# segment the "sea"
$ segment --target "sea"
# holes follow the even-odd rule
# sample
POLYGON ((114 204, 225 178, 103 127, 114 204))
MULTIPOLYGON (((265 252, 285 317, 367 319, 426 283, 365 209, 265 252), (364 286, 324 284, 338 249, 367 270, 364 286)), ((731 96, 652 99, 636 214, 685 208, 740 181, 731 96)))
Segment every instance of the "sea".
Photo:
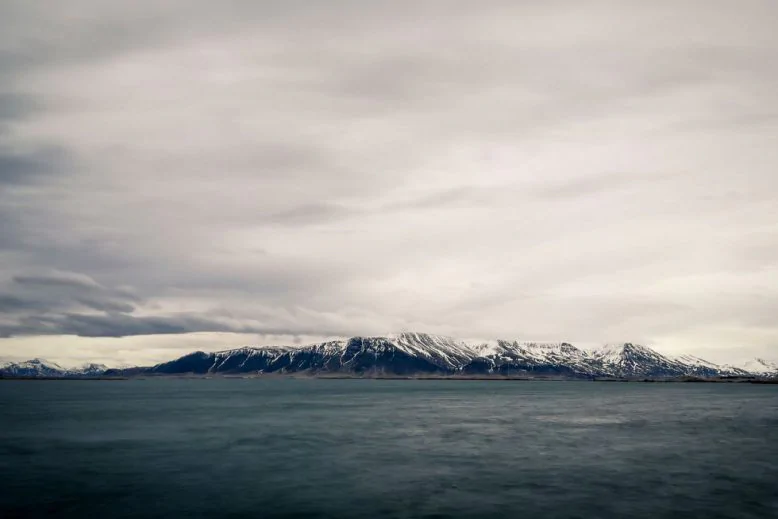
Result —
POLYGON ((159 517, 354 518, 778 518, 778 385, 694 383, 621 383, 615 382, 326 379, 279 378, 233 379, 214 378, 81 381, 0 381, 0 517, 136 518, 159 517))

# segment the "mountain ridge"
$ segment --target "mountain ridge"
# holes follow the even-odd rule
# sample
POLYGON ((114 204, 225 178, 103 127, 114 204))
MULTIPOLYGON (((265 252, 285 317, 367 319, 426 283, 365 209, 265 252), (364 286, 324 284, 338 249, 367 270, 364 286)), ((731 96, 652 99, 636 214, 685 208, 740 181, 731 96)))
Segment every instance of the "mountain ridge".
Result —
POLYGON ((372 337, 357 336, 300 346, 249 346, 212 352, 196 351, 172 360, 151 366, 111 369, 102 365, 88 364, 71 370, 40 359, 0 366, 0 377, 79 377, 193 374, 197 375, 286 374, 384 376, 509 376, 583 378, 659 378, 745 376, 769 378, 778 376, 778 364, 761 359, 750 360, 751 369, 716 364, 692 355, 667 356, 643 345, 631 343, 607 344, 595 349, 581 349, 568 342, 536 342, 511 340, 465 341, 442 335, 406 332, 372 337))

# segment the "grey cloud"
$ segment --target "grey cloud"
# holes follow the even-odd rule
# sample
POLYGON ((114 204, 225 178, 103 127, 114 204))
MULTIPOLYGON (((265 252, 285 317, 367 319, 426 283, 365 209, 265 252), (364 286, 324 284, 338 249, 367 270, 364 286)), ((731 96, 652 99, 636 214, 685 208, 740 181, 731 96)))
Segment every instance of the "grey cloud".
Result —
POLYGON ((487 190, 472 186, 462 186, 462 187, 446 189, 438 191, 425 195, 394 203, 389 206, 390 209, 398 211, 410 209, 435 209, 468 206, 474 204, 488 203, 496 198, 497 190, 487 190))
POLYGON ((30 115, 44 111, 45 107, 41 100, 32 95, 12 92, 0 92, 0 124, 6 121, 13 121, 26 119, 30 115))
POLYGON ((135 310, 135 306, 127 302, 111 300, 109 299, 101 299, 89 297, 80 297, 75 299, 75 301, 89 308, 100 311, 119 313, 131 313, 135 310))
POLYGON ((519 199, 519 191, 516 187, 497 189, 499 188, 487 189, 470 186, 463 186, 458 188, 446 189, 422 195, 410 196, 405 200, 397 202, 389 202, 369 207, 362 206, 358 201, 350 205, 344 203, 338 204, 324 202, 296 206, 270 215, 264 220, 271 223, 292 227, 304 226, 348 220, 379 214, 389 215, 406 213, 410 211, 430 211, 446 209, 486 206, 492 204, 503 204, 507 202, 506 194, 519 199))
POLYGON ((658 174, 653 173, 629 174, 622 172, 606 172, 604 173, 571 178, 561 183, 545 183, 531 190, 533 195, 546 199, 566 199, 580 197, 586 197, 609 191, 622 190, 632 187, 637 188, 643 187, 647 184, 665 181, 674 177, 681 177, 681 174, 666 173, 658 174))
POLYGON ((63 169, 67 166, 67 158, 62 149, 51 147, 46 148, 40 148, 30 152, 9 150, 0 148, 0 185, 29 183, 36 180, 43 174, 50 174, 63 169))
POLYGON ((9 294, 0 294, 0 312, 7 315, 30 310, 38 310, 45 309, 48 305, 42 304, 38 301, 9 294))
MULTIPOLYGON (((87 315, 82 314, 66 314, 61 316, 33 318, 27 320, 21 324, 28 328, 28 333, 41 333, 41 325, 47 334, 54 334, 75 335, 87 337, 118 337, 134 335, 169 334, 174 334, 205 331, 236 331, 229 326, 203 318, 192 316, 164 317, 136 317, 124 314, 87 315)), ((12 328, 7 332, 20 332, 12 328)))
POLYGON ((628 175, 620 173, 606 173, 601 175, 578 178, 560 185, 548 185, 537 188, 538 195, 548 198, 562 198, 586 196, 605 190, 612 189, 617 189, 628 184, 634 180, 628 175))
POLYGON ((4 222, 0 229, 0 251, 14 251, 23 246, 25 239, 25 235, 23 231, 24 223, 17 213, 13 210, 5 209, 0 205, 0 218, 4 222))
POLYGON ((12 278, 15 283, 22 285, 47 286, 60 286, 91 289, 100 288, 100 285, 92 278, 84 274, 69 272, 56 272, 56 273, 33 275, 17 275, 12 278))
MULTIPOLYGON (((148 316, 135 316, 118 313, 96 314, 67 314, 48 316, 27 317, 16 324, 6 325, 0 323, 0 337, 7 337, 29 335, 74 335, 82 337, 123 337, 141 335, 160 335, 210 332, 251 333, 273 335, 297 335, 311 333, 309 329, 287 329, 279 327, 235 323, 189 314, 175 314, 162 317, 148 316)), ((326 335, 339 335, 344 332, 325 329, 317 329, 315 333, 326 335)))
POLYGON ((745 129, 756 126, 774 126, 778 125, 778 112, 767 113, 757 112, 759 113, 734 114, 730 115, 722 114, 713 114, 706 118, 692 121, 683 121, 662 130, 694 131, 707 130, 713 128, 735 128, 739 127, 745 129))
POLYGON ((139 10, 135 11, 130 7, 114 10, 102 10, 92 2, 64 2, 44 10, 37 6, 12 1, 4 5, 1 11, 5 35, 0 41, 0 73, 11 75, 11 71, 49 66, 74 65, 95 60, 107 59, 114 55, 161 44, 174 38, 183 27, 177 26, 177 31, 170 31, 171 12, 156 16, 145 15, 139 10), (81 12, 89 10, 93 16, 72 16, 71 12, 81 12), (31 26, 41 31, 34 36, 25 33, 31 26), (45 34, 59 36, 46 38, 45 34))
MULTIPOLYGON (((439 190, 424 194, 409 195, 404 200, 387 202, 366 207, 358 201, 352 204, 315 203, 294 207, 271 215, 267 218, 268 222, 294 227, 344 220, 351 220, 383 214, 389 216, 399 214, 412 214, 417 212, 502 206, 527 200, 527 189, 520 186, 511 185, 489 188, 474 186, 464 186, 439 190)), ((550 194, 559 189, 575 192, 575 186, 566 186, 537 188, 537 193, 550 194)), ((603 182, 603 188, 607 183, 603 182)))
POLYGON ((0 294, 0 309, 7 315, 5 335, 16 333, 28 333, 33 330, 35 322, 41 325, 42 330, 50 329, 51 323, 76 311, 92 310, 119 315, 132 313, 143 299, 126 287, 105 287, 86 275, 74 272, 50 271, 41 273, 31 273, 12 276, 11 283, 6 285, 6 292, 0 294))
POLYGON ((38 141, 23 145, 13 145, 13 139, 7 139, 8 143, 0 144, 0 222, 0 250, 23 250, 30 246, 35 247, 43 246, 43 240, 39 240, 39 234, 55 227, 49 206, 57 200, 57 194, 50 194, 51 187, 46 186, 46 182, 59 181, 72 171, 73 163, 72 157, 62 146, 47 144, 38 141))
POLYGON ((37 295, 20 296, 9 294, 0 294, 0 311, 8 315, 15 314, 28 314, 32 311, 36 314, 67 308, 74 305, 80 305, 94 310, 119 313, 130 313, 135 310, 135 306, 129 302, 96 296, 88 297, 83 296, 61 297, 49 294, 45 296, 37 295))
POLYGON ((351 209, 338 205, 326 203, 315 203, 306 205, 294 207, 271 215, 268 220, 271 222, 286 225, 304 225, 314 223, 318 223, 340 219, 359 213, 360 211, 356 209, 351 209))

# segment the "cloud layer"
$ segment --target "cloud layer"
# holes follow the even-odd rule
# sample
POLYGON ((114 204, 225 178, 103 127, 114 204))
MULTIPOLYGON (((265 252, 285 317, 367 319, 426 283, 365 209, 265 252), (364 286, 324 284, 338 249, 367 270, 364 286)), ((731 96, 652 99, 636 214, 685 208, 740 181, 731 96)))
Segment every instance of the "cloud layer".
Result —
POLYGON ((778 69, 778 8, 765 1, 553 2, 294 2, 135 2, 120 6, 88 0, 71 0, 41 7, 19 0, 0 6, 0 332, 0 355, 27 357, 37 354, 27 337, 64 344, 60 359, 96 338, 106 338, 104 359, 149 358, 139 338, 130 352, 112 354, 110 337, 166 335, 189 346, 191 333, 234 334, 236 343, 266 337, 369 334, 412 329, 471 337, 514 337, 595 342, 626 340, 646 342, 666 351, 686 350, 723 360, 754 355, 778 357, 778 174, 778 69))

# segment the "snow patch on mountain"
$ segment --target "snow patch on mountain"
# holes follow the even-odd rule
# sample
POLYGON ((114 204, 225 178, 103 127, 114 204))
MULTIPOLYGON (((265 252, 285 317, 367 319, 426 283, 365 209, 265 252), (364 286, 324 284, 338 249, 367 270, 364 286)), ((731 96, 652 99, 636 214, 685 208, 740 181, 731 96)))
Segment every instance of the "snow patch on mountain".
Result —
POLYGON ((763 376, 778 376, 778 362, 776 362, 760 358, 756 358, 743 364, 740 369, 741 369, 747 372, 763 376))
POLYGON ((473 358, 473 350, 464 342, 445 336, 419 333, 402 333, 389 335, 385 339, 405 353, 423 358, 445 368, 455 370, 473 358))

